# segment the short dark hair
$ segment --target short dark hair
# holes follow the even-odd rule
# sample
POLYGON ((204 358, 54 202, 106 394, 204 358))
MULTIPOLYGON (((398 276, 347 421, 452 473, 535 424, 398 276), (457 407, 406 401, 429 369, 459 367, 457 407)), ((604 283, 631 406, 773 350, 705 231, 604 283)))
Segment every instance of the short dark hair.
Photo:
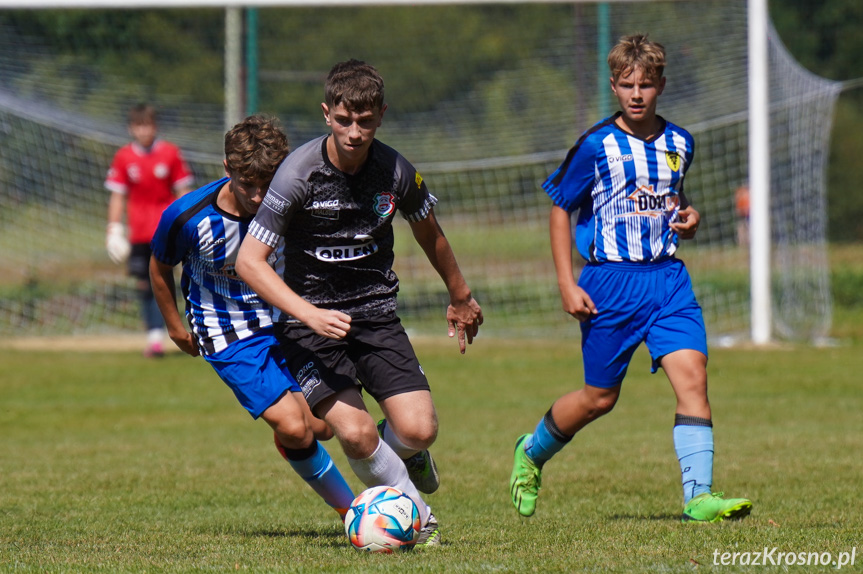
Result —
POLYGON ((225 134, 225 155, 228 171, 252 181, 263 181, 272 179, 278 167, 290 151, 287 137, 275 117, 263 114, 258 114, 247 117, 225 134))
POLYGON ((147 124, 155 124, 157 119, 157 114, 155 109, 152 105, 145 103, 139 103, 131 108, 128 113, 128 122, 130 125, 147 124))
POLYGON ((369 110, 382 110, 384 105, 384 81, 374 66, 355 59, 351 59, 337 64, 329 71, 325 86, 325 101, 328 107, 333 108, 343 103, 348 111, 359 112, 369 110))

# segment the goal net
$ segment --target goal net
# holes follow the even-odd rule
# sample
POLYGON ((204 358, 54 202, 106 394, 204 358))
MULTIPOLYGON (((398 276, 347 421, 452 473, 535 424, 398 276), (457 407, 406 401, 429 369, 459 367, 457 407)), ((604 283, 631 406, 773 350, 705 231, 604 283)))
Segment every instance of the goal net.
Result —
MULTIPOLYGON (((353 56, 376 64, 386 80, 389 108, 377 137, 401 151, 417 167, 440 202, 436 210, 465 275, 486 316, 485 332, 502 336, 577 336, 576 322, 561 311, 546 227, 550 203, 538 184, 558 165, 581 132, 614 109, 600 39, 644 31, 668 49, 667 84, 658 113, 691 131, 696 141, 696 159, 687 179, 687 194, 704 218, 697 240, 685 242, 679 254, 689 267, 711 338, 721 341, 748 340, 750 316, 749 265, 745 219, 737 214, 737 190, 748 183, 746 0, 678 1, 551 4, 390 6, 339 8, 261 8, 257 10, 258 110, 279 115, 294 147, 326 130, 319 111, 324 76, 333 62, 353 56), (363 34, 360 46, 345 27, 345 17, 363 34)), ((104 236, 108 193, 101 185, 114 151, 128 140, 124 117, 130 105, 146 99, 159 108, 161 136, 181 145, 200 185, 221 175, 223 12, 217 9, 63 11, 64 19, 42 12, 0 11, 0 335, 9 336, 140 329, 132 281, 105 255, 104 236), (147 38, 134 36, 150 22, 147 38)), ((828 335, 832 312, 826 246, 825 172, 833 107, 842 85, 816 77, 799 67, 773 32, 770 36, 772 284, 775 332, 787 339, 812 340, 828 335)), ((414 330, 442 329, 447 293, 403 223, 398 223, 396 269, 401 280, 400 305, 405 323, 414 330)))

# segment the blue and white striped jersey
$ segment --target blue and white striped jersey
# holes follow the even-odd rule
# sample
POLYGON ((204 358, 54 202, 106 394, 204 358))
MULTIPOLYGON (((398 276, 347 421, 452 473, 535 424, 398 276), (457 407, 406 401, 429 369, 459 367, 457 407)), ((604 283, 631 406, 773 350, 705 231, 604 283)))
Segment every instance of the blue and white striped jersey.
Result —
POLYGON ((676 252, 679 239, 669 224, 677 220, 683 189, 684 176, 692 162, 694 154, 694 140, 687 131, 667 121, 663 130, 655 137, 646 141, 625 132, 614 124, 619 113, 600 122, 584 133, 570 150, 561 166, 543 183, 543 188, 555 204, 570 213, 579 210, 576 227, 576 245, 580 254, 590 262, 652 262, 671 256, 676 252))
POLYGON ((172 203, 163 213, 151 244, 152 252, 158 261, 168 265, 182 264, 182 290, 186 301, 185 313, 202 354, 210 355, 224 349, 232 342, 243 339, 272 324, 270 307, 237 275, 234 268, 239 249, 252 218, 242 219, 224 212, 217 205, 219 190, 230 180, 223 178, 184 196, 172 203))

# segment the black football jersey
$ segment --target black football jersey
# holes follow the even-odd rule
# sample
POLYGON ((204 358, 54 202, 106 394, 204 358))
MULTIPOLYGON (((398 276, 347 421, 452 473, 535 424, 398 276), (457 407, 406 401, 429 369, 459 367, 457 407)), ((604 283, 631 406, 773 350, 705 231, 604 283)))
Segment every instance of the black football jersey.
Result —
MULTIPOLYGON (((289 287, 309 302, 319 307, 340 310, 358 319, 395 311, 398 279, 392 268, 394 239, 392 220, 398 210, 408 221, 418 221, 427 217, 437 200, 428 190, 421 176, 409 162, 391 147, 374 139, 366 163, 358 173, 351 175, 337 170, 328 159, 326 149, 327 135, 311 141, 289 154, 276 173, 265 198, 249 229, 249 234, 277 250, 275 269, 289 287)), ((275 309, 274 321, 289 321, 293 318, 275 309)))

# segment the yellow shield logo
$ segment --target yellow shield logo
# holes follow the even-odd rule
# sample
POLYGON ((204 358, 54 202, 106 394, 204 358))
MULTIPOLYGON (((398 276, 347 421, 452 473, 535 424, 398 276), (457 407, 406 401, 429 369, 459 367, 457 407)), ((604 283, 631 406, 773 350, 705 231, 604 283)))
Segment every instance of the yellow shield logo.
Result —
POLYGON ((675 151, 666 151, 665 154, 667 163, 669 167, 672 171, 676 172, 680 169, 681 163, 681 159, 679 154, 675 151))
POLYGON ((416 184, 418 188, 420 188, 422 184, 423 179, 421 175, 417 172, 416 171, 415 180, 416 184))

